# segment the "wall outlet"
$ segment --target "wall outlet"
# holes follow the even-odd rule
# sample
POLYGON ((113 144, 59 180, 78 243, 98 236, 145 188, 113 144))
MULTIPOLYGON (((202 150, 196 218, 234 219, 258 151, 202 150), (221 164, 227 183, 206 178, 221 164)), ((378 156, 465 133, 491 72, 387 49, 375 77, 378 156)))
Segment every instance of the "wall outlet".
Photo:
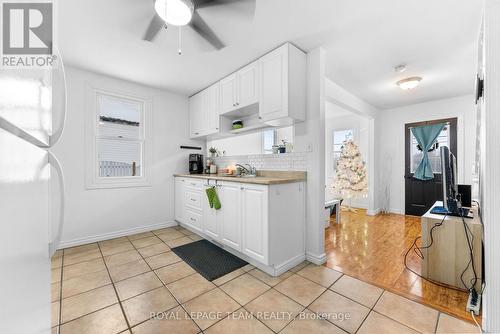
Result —
POLYGON ((481 305, 481 294, 479 294, 474 290, 472 290, 469 295, 466 309, 468 313, 469 312, 473 312, 475 315, 479 315, 479 313, 481 305))

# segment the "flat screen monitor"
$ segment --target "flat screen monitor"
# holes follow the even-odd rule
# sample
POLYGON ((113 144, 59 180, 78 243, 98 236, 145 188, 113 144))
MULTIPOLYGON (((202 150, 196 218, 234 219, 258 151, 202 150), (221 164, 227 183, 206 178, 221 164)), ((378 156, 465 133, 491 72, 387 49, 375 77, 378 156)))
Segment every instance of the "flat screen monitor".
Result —
POLYGON ((456 203, 458 191, 457 168, 456 158, 451 152, 447 146, 441 146, 440 149, 441 162, 443 195, 443 206, 448 212, 452 212, 456 211, 457 207, 457 203, 456 203))

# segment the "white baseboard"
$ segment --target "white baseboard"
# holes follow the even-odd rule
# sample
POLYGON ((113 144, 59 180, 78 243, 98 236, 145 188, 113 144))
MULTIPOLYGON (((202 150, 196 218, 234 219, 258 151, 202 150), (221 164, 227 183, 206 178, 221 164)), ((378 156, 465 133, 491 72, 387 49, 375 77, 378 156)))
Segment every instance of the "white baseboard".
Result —
POLYGON ((300 254, 283 263, 274 266, 275 276, 279 276, 289 270, 302 263, 306 258, 305 254, 300 254))
POLYGON ((308 252, 307 254, 306 252, 306 260, 314 264, 319 265, 326 263, 326 254, 324 253, 317 255, 319 254, 313 254, 308 252))
POLYGON ((405 215, 405 214, 404 210, 394 208, 390 208, 389 211, 391 213, 403 215, 405 215))
POLYGON ((135 234, 143 232, 146 232, 158 229, 169 227, 177 226, 179 224, 175 221, 169 221, 165 222, 144 226, 113 232, 103 234, 80 238, 69 240, 64 240, 60 242, 58 249, 60 249, 82 245, 106 240, 135 234))
POLYGON ((367 211, 367 215, 372 216, 374 216, 380 213, 381 211, 381 209, 379 208, 377 208, 373 210, 368 209, 367 211))

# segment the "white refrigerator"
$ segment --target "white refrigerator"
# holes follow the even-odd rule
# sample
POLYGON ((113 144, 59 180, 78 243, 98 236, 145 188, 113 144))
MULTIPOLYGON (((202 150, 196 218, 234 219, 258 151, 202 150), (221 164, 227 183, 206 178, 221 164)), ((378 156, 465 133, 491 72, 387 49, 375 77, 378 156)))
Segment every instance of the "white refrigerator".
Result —
POLYGON ((33 70, 10 70, 0 69, 0 222, 1 226, 0 241, 0 333, 24 334, 39 333, 51 333, 51 256, 57 248, 62 233, 64 214, 64 180, 61 167, 50 149, 62 135, 66 108, 66 93, 63 64, 56 68, 33 70))

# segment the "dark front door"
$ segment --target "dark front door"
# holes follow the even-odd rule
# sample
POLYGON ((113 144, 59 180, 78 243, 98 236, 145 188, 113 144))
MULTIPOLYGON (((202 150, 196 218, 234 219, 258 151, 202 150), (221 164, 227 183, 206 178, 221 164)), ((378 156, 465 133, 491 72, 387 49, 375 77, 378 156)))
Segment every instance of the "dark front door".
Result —
POLYGON ((426 213, 437 200, 442 200, 442 180, 439 150, 439 146, 448 146, 453 154, 457 156, 457 118, 436 120, 407 124, 405 126, 405 208, 405 214, 420 216, 426 213), (416 140, 411 132, 411 128, 424 125, 435 124, 438 123, 446 123, 447 125, 442 131, 437 140, 438 146, 428 153, 434 175, 434 179, 426 181, 415 179, 413 175, 422 157, 422 152, 418 147, 416 140))

